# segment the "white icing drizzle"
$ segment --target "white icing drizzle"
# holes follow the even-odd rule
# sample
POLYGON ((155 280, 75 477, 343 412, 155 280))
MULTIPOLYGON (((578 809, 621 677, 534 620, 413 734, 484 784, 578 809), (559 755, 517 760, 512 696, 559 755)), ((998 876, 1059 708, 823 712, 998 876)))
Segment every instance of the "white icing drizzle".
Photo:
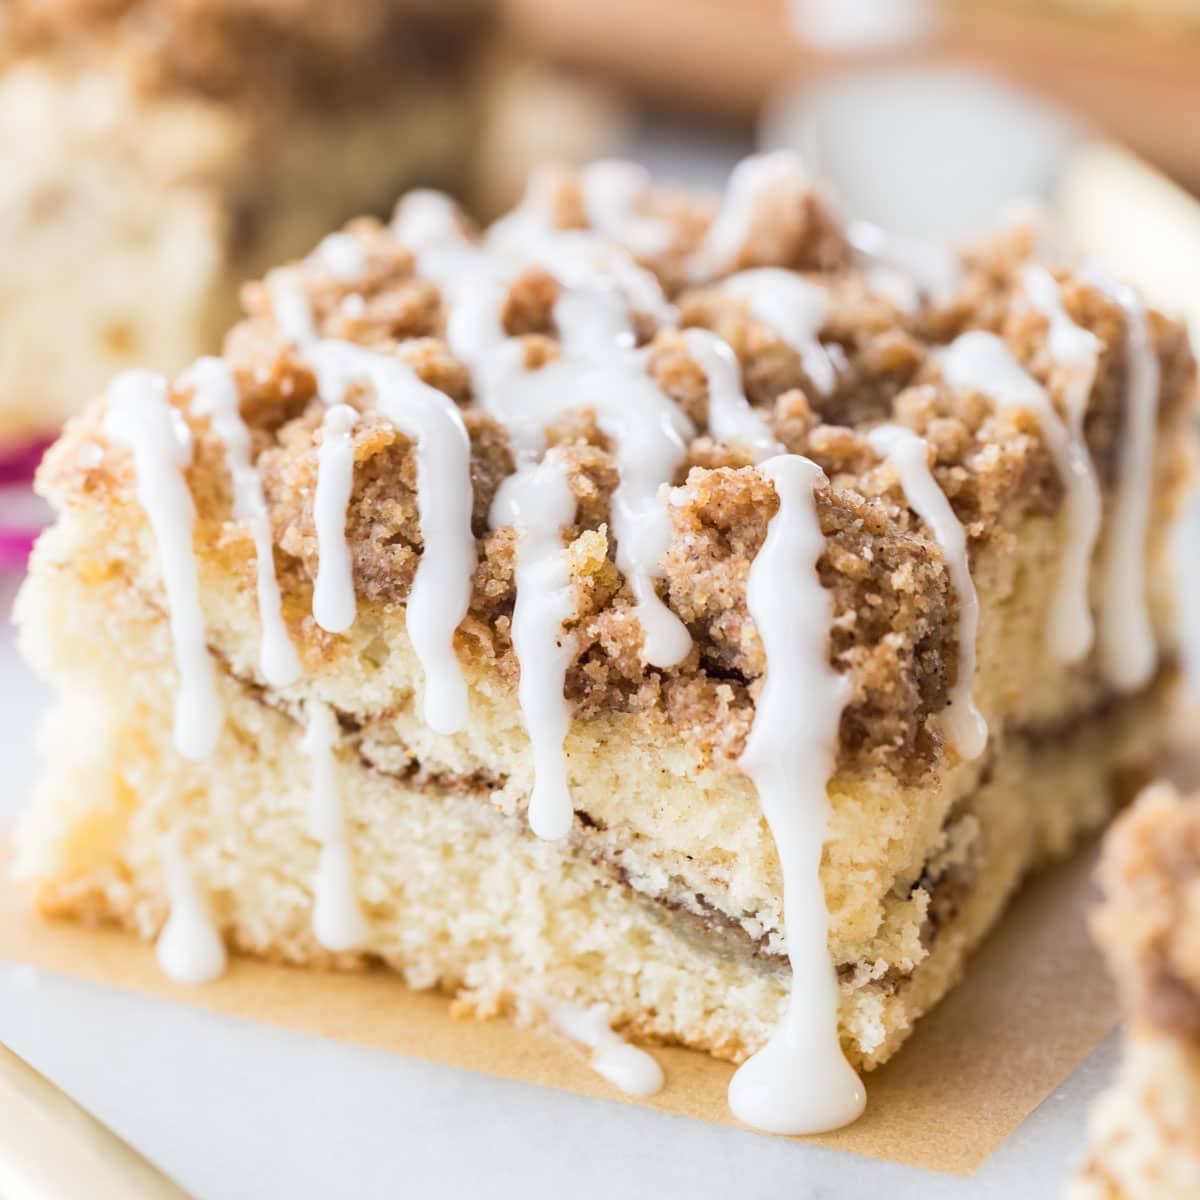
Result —
POLYGON ((664 1084, 663 1072, 657 1061, 642 1049, 629 1043, 610 1027, 606 1006, 598 1005, 588 1008, 565 1001, 556 1001, 548 1009, 549 1020, 562 1034, 590 1051, 590 1064, 595 1071, 626 1094, 636 1096, 649 1096, 661 1090, 664 1084))
MULTIPOLYGON (((320 627, 334 634, 345 633, 353 626, 357 611, 352 559, 345 531, 348 506, 353 490, 354 455, 353 432, 359 415, 351 406, 341 403, 341 390, 335 400, 323 395, 321 400, 330 406, 322 421, 322 438, 317 457, 317 473, 313 504, 313 517, 317 540, 317 570, 312 599, 312 616, 320 627)), ((271 279, 270 295, 275 323, 303 351, 315 344, 317 333, 310 305, 293 276, 285 273, 271 279)), ((331 238, 344 235, 330 235, 319 248, 319 253, 326 248, 331 238)))
MULTIPOLYGON (((356 606, 349 553, 345 543, 345 513, 352 486, 352 446, 348 445, 353 410, 342 403, 348 389, 357 382, 370 384, 383 417, 416 443, 417 495, 423 550, 406 605, 406 625, 413 648, 425 674, 424 714, 429 727, 440 733, 455 733, 465 725, 468 690, 453 647, 454 634, 468 609, 476 546, 471 526, 473 491, 470 475, 470 443, 462 418, 450 397, 423 382, 406 362, 341 340, 316 340, 312 316, 303 294, 289 287, 285 277, 272 293, 277 322, 298 343, 317 375, 320 398, 331 407, 323 427, 328 435, 319 455, 316 509, 319 552, 318 577, 314 593, 314 619, 330 632, 343 632, 353 624, 356 606), (302 306, 308 321, 295 319, 302 306), (330 580, 322 590, 323 575, 330 580)), ((407 218, 437 238, 446 233, 448 212, 433 193, 421 193, 407 218)), ((402 206, 396 221, 404 228, 406 206, 402 206)))
POLYGON ((1101 508, 1099 486, 1082 431, 1064 424, 1046 392, 1015 360, 1004 341, 995 334, 979 331, 962 334, 941 353, 940 362, 944 377, 950 385, 980 392, 998 404, 1027 408, 1035 414, 1065 489, 1064 515, 1067 535, 1055 594, 1052 600, 1047 633, 1049 650, 1060 662, 1075 663, 1087 655, 1094 640, 1094 627, 1088 597, 1091 560, 1100 527, 1101 508))
POLYGON ((671 528, 665 490, 686 459, 688 441, 694 432, 688 420, 645 372, 644 357, 616 340, 606 347, 602 331, 614 332, 609 293, 579 290, 566 292, 555 306, 555 318, 568 355, 538 371, 525 373, 513 397, 521 411, 563 412, 576 407, 592 407, 601 430, 614 442, 620 480, 611 500, 611 522, 616 541, 616 563, 630 584, 644 637, 643 654, 650 665, 671 667, 687 656, 693 642, 685 626, 658 595, 653 582, 664 574, 660 565, 669 545, 671 528))
POLYGON ((837 374, 834 362, 819 340, 818 333, 828 314, 829 298, 824 288, 805 279, 793 271, 777 268, 758 268, 737 273, 726 280, 721 289, 745 300, 752 315, 772 327, 799 355, 804 371, 818 391, 824 395, 830 394, 836 386, 837 374))
POLYGON ((1118 472, 1102 567, 1102 604, 1099 617, 1100 666, 1109 682, 1123 691, 1134 691, 1152 678, 1157 661, 1157 647, 1148 605, 1146 579, 1146 549, 1161 381, 1161 371, 1144 305, 1132 289, 1093 269, 1083 272, 1085 280, 1114 299, 1125 311, 1125 376, 1123 418, 1119 439, 1118 472))
MULTIPOLYGON (((518 342, 507 340, 500 316, 507 288, 503 282, 491 279, 484 273, 476 286, 467 290, 452 302, 447 318, 447 342, 452 351, 471 367, 476 400, 504 425, 516 456, 526 459, 537 456, 544 442, 543 432, 534 415, 510 411, 503 398, 503 390, 508 381, 523 375, 523 350, 518 342)), ((448 294, 455 297, 453 281, 446 284, 448 294)))
POLYGON ((434 202, 421 201, 414 217, 400 209, 398 225, 427 234, 430 241, 416 246, 420 271, 436 281, 451 300, 446 337, 453 351, 472 367, 478 405, 506 427, 518 459, 531 460, 542 452, 545 427, 570 410, 592 408, 602 431, 614 441, 620 481, 611 501, 617 563, 629 582, 644 635, 643 655, 652 666, 669 667, 682 660, 691 649, 691 638, 681 621, 662 601, 654 587, 670 537, 670 519, 661 491, 685 461, 692 424, 646 374, 644 356, 635 350, 629 308, 674 316, 654 276, 635 266, 625 250, 592 234, 547 229, 534 206, 528 204, 493 227, 485 248, 465 243, 456 226, 436 215, 434 202), (524 265, 545 260, 564 286, 553 313, 564 352, 561 358, 532 371, 524 369, 521 342, 506 338, 499 317, 509 283, 524 265))
POLYGON ((417 499, 423 549, 406 605, 406 625, 415 654, 425 674, 424 711, 426 722, 438 733, 455 733, 464 726, 467 714, 467 687, 453 647, 454 634, 467 611, 477 552, 471 524, 473 493, 470 472, 470 441, 460 413, 449 396, 423 382, 406 362, 344 342, 325 340, 308 346, 306 356, 317 373, 319 393, 326 404, 340 405, 349 386, 365 382, 371 386, 381 415, 415 443, 417 468, 417 499))
POLYGON ((673 232, 669 222, 638 212, 638 203, 649 191, 651 184, 649 173, 639 165, 628 161, 612 159, 594 162, 580 169, 580 181, 586 217, 591 228, 601 235, 621 243, 637 254, 650 256, 665 251, 671 243, 673 232))
POLYGON ((827 787, 835 765, 841 713, 848 697, 848 684, 829 664, 832 604, 815 571, 825 544, 815 507, 814 488, 825 479, 817 465, 800 456, 780 455, 757 468, 775 487, 781 504, 748 576, 747 604, 765 649, 767 668, 752 727, 740 765, 753 781, 776 845, 783 881, 784 916, 792 983, 785 1017, 765 1046, 739 1068, 729 1087, 730 1108, 739 1119, 765 1131, 789 1134, 817 1133, 854 1121, 865 1107, 864 1087, 842 1053, 838 1031, 838 982, 827 944, 829 919, 819 871, 830 810, 827 787))
POLYGON ((1050 272, 1040 265, 1028 264, 1021 270, 1022 284, 1030 305, 1048 320, 1048 352, 1055 363, 1070 375, 1065 394, 1068 419, 1073 430, 1081 434, 1088 403, 1095 379, 1102 344, 1095 335, 1076 324, 1064 310, 1058 283, 1050 272))
POLYGON ((204 356, 184 375, 183 383, 194 388, 190 411, 199 416, 209 416, 212 430, 224 446, 226 464, 233 484, 233 517, 248 524, 255 545, 258 607, 261 629, 260 669, 267 684, 283 688, 295 682, 300 674, 300 663, 282 616, 281 599, 275 566, 271 525, 260 478, 253 461, 250 433, 240 414, 240 399, 232 370, 223 359, 204 356))
POLYGON ((306 729, 302 745, 311 762, 312 780, 310 816, 311 832, 320 844, 319 860, 314 882, 313 931, 317 942, 336 953, 360 948, 367 939, 367 924, 355 892, 353 865, 347 840, 344 812, 334 772, 333 748, 337 732, 337 723, 331 708, 319 699, 311 698, 306 701, 306 729))
POLYGON ((564 631, 563 624, 575 612, 568 553, 562 542, 561 529, 575 520, 576 504, 562 460, 552 453, 540 462, 524 466, 503 482, 492 505, 491 526, 513 525, 517 535, 515 574, 516 594, 511 637, 520 668, 519 699, 534 758, 534 783, 529 802, 528 821, 536 836, 547 839, 562 839, 570 832, 574 813, 563 746, 572 716, 564 694, 566 672, 575 656, 575 640, 564 631))
POLYGON ((951 742, 964 759, 976 759, 987 745, 988 727, 973 700, 979 609, 976 591, 970 571, 965 531, 929 468, 928 446, 925 439, 898 425, 881 425, 870 431, 869 440, 873 448, 890 462, 898 476, 908 504, 932 531, 942 550, 951 583, 955 590, 959 606, 957 679, 942 719, 951 742))
POLYGON ((765 420, 751 405, 742 388, 739 363, 731 347, 716 335, 706 330, 691 328, 682 334, 689 353, 705 376, 708 395, 708 431, 720 442, 743 445, 751 451, 756 462, 783 451, 765 420))
POLYGON ((299 346, 304 346, 312 342, 317 336, 315 321, 308 299, 290 271, 277 271, 268 280, 268 293, 276 325, 288 340, 299 346))
POLYGON ((558 229, 548 225, 539 205, 527 202, 494 224, 487 231, 485 246, 490 255, 499 255, 499 265, 493 258, 493 266, 507 264, 506 278, 512 279, 523 269, 536 265, 551 271, 565 288, 592 289, 600 285, 614 288, 625 298, 631 308, 654 317, 662 323, 672 323, 677 317, 676 310, 666 301, 656 275, 638 264, 623 245, 590 230, 558 229))
POLYGON ((342 232, 327 235, 318 246, 317 256, 333 276, 343 282, 355 282, 361 279, 367 268, 367 258, 364 248, 352 235, 342 232))
POLYGON ((949 248, 935 243, 891 233, 866 221, 851 221, 846 228, 846 236, 873 289, 905 312, 916 312, 923 296, 940 305, 950 304, 962 289, 963 277, 961 263, 949 248))
POLYGON ((461 233, 457 208, 453 200, 444 193, 431 189, 416 189, 406 194, 398 204, 391 223, 392 231, 402 243, 414 249, 422 249, 440 241, 457 238, 461 233))
POLYGON ((205 900, 198 889, 189 863, 182 850, 178 830, 172 830, 163 836, 160 847, 170 914, 156 941, 156 956, 162 972, 174 982, 191 985, 212 982, 224 973, 227 961, 225 945, 213 923, 205 900))
POLYGON ((746 157, 732 170, 721 206, 697 248, 685 264, 685 273, 694 283, 710 280, 734 269, 749 237, 761 201, 775 189, 797 184, 807 186, 810 181, 801 159, 793 151, 779 150, 746 157))
POLYGON ((594 239, 547 229, 530 201, 499 236, 478 247, 464 239, 451 206, 435 194, 426 194, 400 207, 394 225, 416 252, 421 273, 437 282, 449 302, 446 338, 452 350, 472 368, 477 404, 505 426, 520 469, 502 488, 491 511, 493 524, 514 523, 518 529, 517 590, 513 640, 521 669, 519 697, 534 756, 534 786, 528 817, 536 835, 551 838, 566 836, 574 819, 562 743, 571 720, 562 685, 575 648, 561 628, 573 609, 566 552, 561 543, 561 528, 574 518, 575 504, 560 464, 537 460, 544 447, 546 426, 572 408, 593 407, 600 427, 615 443, 620 479, 612 510, 618 560, 635 593, 648 662, 667 666, 687 655, 692 640, 676 616, 661 602, 653 585, 670 536, 669 517, 658 491, 683 462, 691 426, 645 374, 643 358, 635 352, 628 307, 642 303, 657 309, 665 304, 655 280, 649 293, 639 270, 631 276, 629 259, 594 239), (509 286, 521 269, 544 254, 564 276, 588 278, 591 286, 565 286, 554 310, 563 351, 561 359, 532 372, 524 368, 521 342, 506 337, 500 316, 509 286))
POLYGON ((345 532, 348 506, 353 488, 354 453, 353 431, 359 414, 349 405, 337 403, 328 408, 322 422, 322 440, 318 451, 317 476, 313 505, 313 516, 317 539, 317 573, 313 591, 312 612, 317 625, 332 633, 343 633, 353 625, 356 615, 356 599, 351 555, 345 532))
POLYGON ((180 413, 169 402, 165 378, 147 371, 131 371, 117 377, 109 387, 105 431, 110 439, 125 446, 133 455, 138 498, 153 532, 168 602, 169 623, 180 684, 175 706, 174 741, 179 752, 193 761, 205 758, 217 743, 224 718, 207 641, 205 621, 199 598, 198 570, 193 545, 195 509, 184 472, 192 457, 192 437, 180 413))

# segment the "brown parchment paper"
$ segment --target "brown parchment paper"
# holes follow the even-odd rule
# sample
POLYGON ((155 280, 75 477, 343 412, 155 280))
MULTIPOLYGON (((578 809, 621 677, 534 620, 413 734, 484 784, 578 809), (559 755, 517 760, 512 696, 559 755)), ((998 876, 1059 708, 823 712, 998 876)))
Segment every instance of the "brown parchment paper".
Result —
MULTIPOLYGON (((1107 975, 1086 931, 1093 849, 1030 882, 992 935, 970 962, 964 980, 922 1023, 896 1058, 866 1078, 869 1102, 865 1117, 849 1128, 811 1140, 822 1145, 942 1172, 969 1176, 1067 1076, 1116 1023, 1116 1003, 1107 975)), ((678 1047, 653 1049, 667 1076, 667 1087, 649 1100, 628 1100, 591 1070, 575 1048, 546 1033, 515 1028, 509 1021, 458 1020, 451 1016, 447 997, 409 991, 397 977, 381 970, 357 975, 306 971, 235 958, 227 975, 213 984, 187 989, 161 976, 152 949, 124 933, 39 920, 11 882, 4 855, 0 868, 0 959, 7 959, 303 1032, 551 1087, 650 1107, 725 1125, 737 1125, 727 1110, 726 1089, 733 1067, 678 1047)))

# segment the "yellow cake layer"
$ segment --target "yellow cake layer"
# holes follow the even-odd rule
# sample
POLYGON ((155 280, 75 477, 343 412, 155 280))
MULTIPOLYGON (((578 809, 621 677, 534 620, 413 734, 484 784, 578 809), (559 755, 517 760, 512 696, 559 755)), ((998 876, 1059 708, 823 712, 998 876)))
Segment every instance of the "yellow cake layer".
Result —
MULTIPOLYGON (((696 764, 630 713, 576 721, 567 745, 577 816, 566 846, 537 842, 523 823, 531 775, 528 748, 512 690, 485 670, 473 670, 471 720, 459 736, 432 735, 414 710, 414 670, 400 612, 364 611, 345 644, 310 643, 303 682, 277 695, 256 680, 257 620, 251 599, 217 555, 202 558, 206 606, 229 720, 213 759, 189 764, 170 745, 175 673, 151 549, 136 519, 107 523, 99 510, 74 509, 43 540, 19 607, 25 650, 66 696, 47 735, 52 767, 20 829, 21 869, 43 910, 121 922, 152 938, 166 916, 159 842, 166 828, 178 828, 223 933, 239 949, 292 962, 350 965, 378 956, 416 985, 456 990, 483 1014, 555 997, 609 1004, 618 1022, 638 1032, 740 1058, 760 1044, 780 1013, 787 981, 776 852, 747 781, 696 764), (309 764, 299 745, 304 697, 320 696, 343 717, 338 770, 360 896, 372 920, 364 955, 330 956, 311 936, 311 883, 318 847, 308 832, 309 764)), ((1028 704, 1029 721, 999 719, 989 756, 905 787, 883 769, 831 781, 832 819, 822 872, 843 993, 843 1037, 855 1061, 869 1066, 885 1059, 960 973, 967 953, 993 923, 1021 875, 1105 820, 1125 783, 1153 751, 1170 687, 1168 671, 1149 695, 1112 703, 1077 683, 1060 691, 1057 723, 1045 723, 1046 692, 1028 704)), ((1021 637, 1040 625, 1045 576, 1015 555, 998 555, 979 581, 993 631, 984 637, 979 693, 985 712, 1035 683, 1018 675, 1021 637)))

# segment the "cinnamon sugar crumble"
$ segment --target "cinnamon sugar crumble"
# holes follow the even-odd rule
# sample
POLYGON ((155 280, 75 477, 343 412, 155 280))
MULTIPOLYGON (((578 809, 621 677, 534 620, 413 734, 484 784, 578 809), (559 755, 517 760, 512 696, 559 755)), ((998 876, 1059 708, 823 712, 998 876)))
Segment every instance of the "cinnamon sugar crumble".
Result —
MULTIPOLYGON (((885 760, 899 775, 916 777, 936 764, 942 743, 933 716, 943 708, 957 671, 957 601, 937 542, 907 506, 895 475, 872 450, 864 434, 882 419, 906 424, 929 441, 934 475, 966 529, 971 549, 1008 537, 1021 515, 1055 512, 1062 486, 1033 414, 950 389, 940 378, 936 350, 966 329, 991 329, 1062 407, 1064 382, 1046 350, 1046 322, 1025 302, 1016 272, 1030 250, 1019 230, 966 253, 962 289, 955 301, 903 312, 870 289, 830 211, 813 191, 783 197, 756 218, 737 266, 780 265, 801 270, 830 295, 820 339, 839 363, 836 387, 827 395, 814 388, 796 351, 734 297, 708 284, 683 286, 684 264, 712 216, 708 201, 662 190, 647 197, 646 211, 668 222, 672 237, 646 266, 655 271, 685 326, 711 328, 738 357, 745 394, 786 450, 813 458, 830 480, 815 497, 827 546, 818 568, 836 612, 830 657, 854 689, 841 724, 841 771, 885 760)), ((578 658, 568 673, 565 693, 583 716, 618 706, 682 728, 699 759, 729 764, 739 754, 751 721, 764 655, 745 603, 747 573, 778 501, 743 446, 721 444, 707 434, 707 384, 680 334, 642 313, 636 323, 652 377, 698 429, 671 497, 672 537, 660 593, 690 630, 695 646, 681 665, 667 670, 647 669, 629 590, 615 564, 608 508, 618 480, 612 448, 588 411, 572 412, 548 429, 546 441, 562 450, 579 510, 568 536, 577 603, 578 658)), ((282 269, 304 291, 320 334, 400 354, 422 380, 459 404, 470 437, 477 561, 469 616, 459 629, 458 652, 482 656, 511 681, 518 672, 509 637, 514 595, 513 531, 487 529, 488 508, 513 463, 504 428, 472 404, 470 374, 444 343, 446 308, 434 284, 417 276, 413 256, 385 225, 362 219, 347 227, 366 259, 361 279, 340 280, 317 255, 282 269)), ((274 324, 267 280, 244 290, 248 319, 231 332, 224 350, 236 373, 273 522, 281 586, 299 610, 316 574, 316 543, 312 507, 322 407, 312 373, 274 324)), ((373 410, 369 394, 350 394, 363 415, 354 432, 355 480, 346 526, 359 603, 384 606, 403 604, 421 554, 414 458, 409 440, 373 410)), ((1085 422, 1088 445, 1105 484, 1115 468, 1124 373, 1124 317, 1118 305, 1079 280, 1062 276, 1062 301, 1071 318, 1097 335, 1104 347, 1085 422)), ((531 370, 558 355, 552 308, 559 289, 550 264, 522 274, 511 287, 501 316, 508 335, 522 338, 531 370)), ((1154 313, 1152 329, 1163 373, 1159 426, 1176 429, 1190 404, 1196 371, 1182 328, 1154 313)), ((218 527, 230 510, 221 457, 201 422, 194 426, 200 452, 190 477, 200 513, 218 527)), ((68 497, 103 485, 71 460, 69 434, 45 470, 68 497)), ((570 227, 585 220, 571 173, 549 174, 547 211, 570 227)))

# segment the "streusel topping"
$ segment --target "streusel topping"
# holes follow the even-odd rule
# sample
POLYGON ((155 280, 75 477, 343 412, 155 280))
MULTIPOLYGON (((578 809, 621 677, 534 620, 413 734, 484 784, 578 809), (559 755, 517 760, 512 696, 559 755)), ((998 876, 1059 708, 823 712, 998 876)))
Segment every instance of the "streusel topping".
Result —
MULTIPOLYGON (((852 682, 841 730, 841 770, 884 761, 916 776, 937 759, 943 738, 935 720, 957 678, 958 603, 939 544, 908 505, 896 474, 866 437, 880 421, 897 422, 927 440, 932 474, 964 527, 970 552, 1008 537, 1020 515, 1058 510, 1064 483, 1034 413, 946 383, 938 358, 946 345, 968 329, 993 333, 1066 416, 1070 378, 1050 351, 1047 320, 1026 301, 1019 272, 1033 250, 1029 233, 1018 228, 963 254, 953 295, 898 295, 853 246, 818 190, 792 175, 754 209, 742 239, 722 264, 700 263, 715 211, 706 197, 650 188, 634 196, 624 220, 640 241, 637 263, 654 274, 676 316, 632 305, 631 322, 648 374, 692 428, 675 476, 659 593, 692 636, 689 654, 675 666, 648 669, 628 581, 617 566, 611 501, 622 479, 613 442, 592 410, 567 406, 548 425, 544 441, 559 454, 577 507, 568 535, 577 611, 568 623, 579 648, 566 676, 566 695, 584 715, 616 706, 687 724, 699 755, 730 763, 742 750, 763 668, 762 646, 746 608, 746 578, 775 510, 774 496, 744 445, 716 440, 709 431, 709 384, 680 330, 711 329, 735 356, 746 400, 784 452, 808 456, 829 478, 815 495, 826 546, 819 573, 835 604, 832 661, 852 682), (781 267, 823 296, 816 359, 726 284, 731 275, 781 267)), ((482 653, 515 681, 510 626, 515 596, 513 530, 487 526, 497 489, 515 467, 510 436, 473 393, 472 370, 446 343, 449 299, 399 228, 361 219, 346 228, 357 267, 348 277, 337 257, 321 249, 245 290, 247 317, 226 343, 270 510, 285 595, 310 592, 318 569, 314 508, 324 409, 313 370, 280 322, 276 294, 283 284, 306 304, 315 334, 395 355, 458 407, 469 439, 477 560, 459 653, 482 653)), ((353 430, 354 482, 345 522, 355 590, 363 604, 404 604, 423 548, 413 441, 376 410, 368 387, 352 386, 344 399, 361 414, 353 430)), ((1101 484, 1108 487, 1116 470, 1126 370, 1125 313, 1107 293, 1073 275, 1057 273, 1063 311, 1100 347, 1081 429, 1101 484)), ((499 320, 531 373, 563 354, 554 308, 564 290, 559 263, 534 263, 504 283, 499 320)), ((1154 351, 1162 373, 1158 423, 1173 423, 1190 398, 1195 368, 1181 327, 1150 313, 1154 351)), ((555 169, 533 180, 528 203, 554 230, 584 230, 590 220, 580 175, 555 169)), ((220 455, 201 421, 193 487, 221 494, 201 514, 229 513, 220 455)), ((464 216, 453 215, 466 240, 478 239, 464 216)))

